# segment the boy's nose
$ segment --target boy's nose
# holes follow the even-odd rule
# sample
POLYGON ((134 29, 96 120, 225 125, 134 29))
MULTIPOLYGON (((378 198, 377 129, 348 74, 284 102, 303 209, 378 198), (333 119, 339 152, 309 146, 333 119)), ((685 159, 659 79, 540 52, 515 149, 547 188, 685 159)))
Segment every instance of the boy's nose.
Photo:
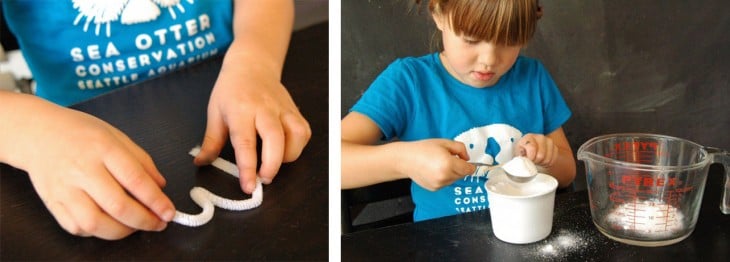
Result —
POLYGON ((497 46, 488 43, 484 43, 480 49, 479 47, 478 63, 486 67, 493 67, 499 63, 498 48, 497 46))

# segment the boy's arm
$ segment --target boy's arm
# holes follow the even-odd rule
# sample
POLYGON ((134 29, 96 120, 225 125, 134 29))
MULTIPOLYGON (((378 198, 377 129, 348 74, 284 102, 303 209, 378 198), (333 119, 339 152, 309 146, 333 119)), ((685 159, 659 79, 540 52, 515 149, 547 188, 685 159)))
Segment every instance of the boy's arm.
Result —
POLYGON ((558 128, 558 129, 547 135, 558 149, 558 156, 554 164, 549 168, 547 172, 555 177, 559 183, 559 187, 564 188, 571 184, 576 175, 576 164, 572 150, 562 128, 558 128))
POLYGON ((466 175, 473 173, 476 167, 467 163, 468 157, 466 149, 462 143, 444 139, 432 139, 409 142, 393 142, 381 145, 374 145, 382 135, 381 131, 371 119, 357 112, 353 112, 347 115, 342 121, 341 135, 342 139, 342 164, 341 169, 342 179, 341 183, 342 189, 356 188, 398 179, 409 178, 424 188, 431 190, 436 190, 450 184, 466 175))
POLYGON ((291 162, 298 158, 311 136, 311 130, 308 123, 301 114, 285 87, 281 83, 281 75, 293 25, 294 8, 292 0, 236 0, 234 4, 234 40, 226 53, 220 73, 210 98, 206 131, 201 148, 201 152, 195 160, 198 165, 209 164, 218 154, 229 138, 235 150, 236 162, 241 174, 240 179, 241 187, 244 192, 251 193, 255 187, 255 180, 257 175, 267 184, 271 182, 278 172, 282 162, 291 162), (262 138, 261 166, 257 173, 257 136, 262 138))
POLYGON ((249 63, 256 64, 280 79, 282 70, 292 31, 294 18, 294 5, 292 0, 269 0, 265 1, 255 0, 236 0, 234 4, 234 14, 233 29, 234 39, 226 55, 224 63, 249 63))
POLYGON ((393 144, 386 144, 378 146, 375 145, 382 135, 381 131, 373 121, 368 117, 356 112, 351 112, 341 121, 341 183, 342 189, 347 189, 356 188, 399 179, 404 178, 408 178, 397 171, 397 160, 398 156, 393 154, 394 150, 390 150, 393 144))

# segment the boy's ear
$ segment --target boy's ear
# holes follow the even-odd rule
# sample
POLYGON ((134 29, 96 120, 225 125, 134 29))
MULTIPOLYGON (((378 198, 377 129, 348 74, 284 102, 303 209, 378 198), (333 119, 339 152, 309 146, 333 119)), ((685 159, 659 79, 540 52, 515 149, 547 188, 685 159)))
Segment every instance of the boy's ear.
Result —
POLYGON ((443 31, 446 24, 444 20, 444 16, 441 15, 435 12, 432 12, 432 17, 437 27, 440 31, 443 31))

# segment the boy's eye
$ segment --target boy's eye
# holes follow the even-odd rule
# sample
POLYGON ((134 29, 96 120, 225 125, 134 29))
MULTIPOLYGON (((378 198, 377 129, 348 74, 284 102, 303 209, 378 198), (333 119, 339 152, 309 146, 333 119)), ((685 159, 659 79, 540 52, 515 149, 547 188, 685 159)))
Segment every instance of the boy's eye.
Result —
POLYGON ((480 42, 479 40, 469 39, 464 39, 464 42, 468 44, 476 44, 480 42))

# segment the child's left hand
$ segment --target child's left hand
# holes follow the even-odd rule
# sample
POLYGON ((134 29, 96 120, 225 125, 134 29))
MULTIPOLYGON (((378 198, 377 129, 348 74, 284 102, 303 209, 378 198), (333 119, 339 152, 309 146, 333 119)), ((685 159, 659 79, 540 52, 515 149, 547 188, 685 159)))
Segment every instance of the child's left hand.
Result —
POLYGON ((558 158, 559 154, 558 149, 551 138, 543 135, 530 133, 522 137, 518 142, 515 154, 523 156, 531 160, 535 164, 545 168, 549 168, 553 166, 558 158))
POLYGON ((278 172, 282 162, 290 162, 296 160, 311 137, 311 128, 300 112, 286 89, 280 82, 278 73, 256 65, 256 61, 236 62, 238 63, 224 63, 211 95, 208 110, 208 117, 205 135, 201 148, 201 152, 195 160, 196 165, 208 164, 217 157, 229 136, 235 152, 236 162, 239 169, 241 189, 248 194, 252 193, 255 187, 257 160, 257 133, 261 138, 262 144, 261 166, 258 175, 266 185, 271 182, 278 172))

